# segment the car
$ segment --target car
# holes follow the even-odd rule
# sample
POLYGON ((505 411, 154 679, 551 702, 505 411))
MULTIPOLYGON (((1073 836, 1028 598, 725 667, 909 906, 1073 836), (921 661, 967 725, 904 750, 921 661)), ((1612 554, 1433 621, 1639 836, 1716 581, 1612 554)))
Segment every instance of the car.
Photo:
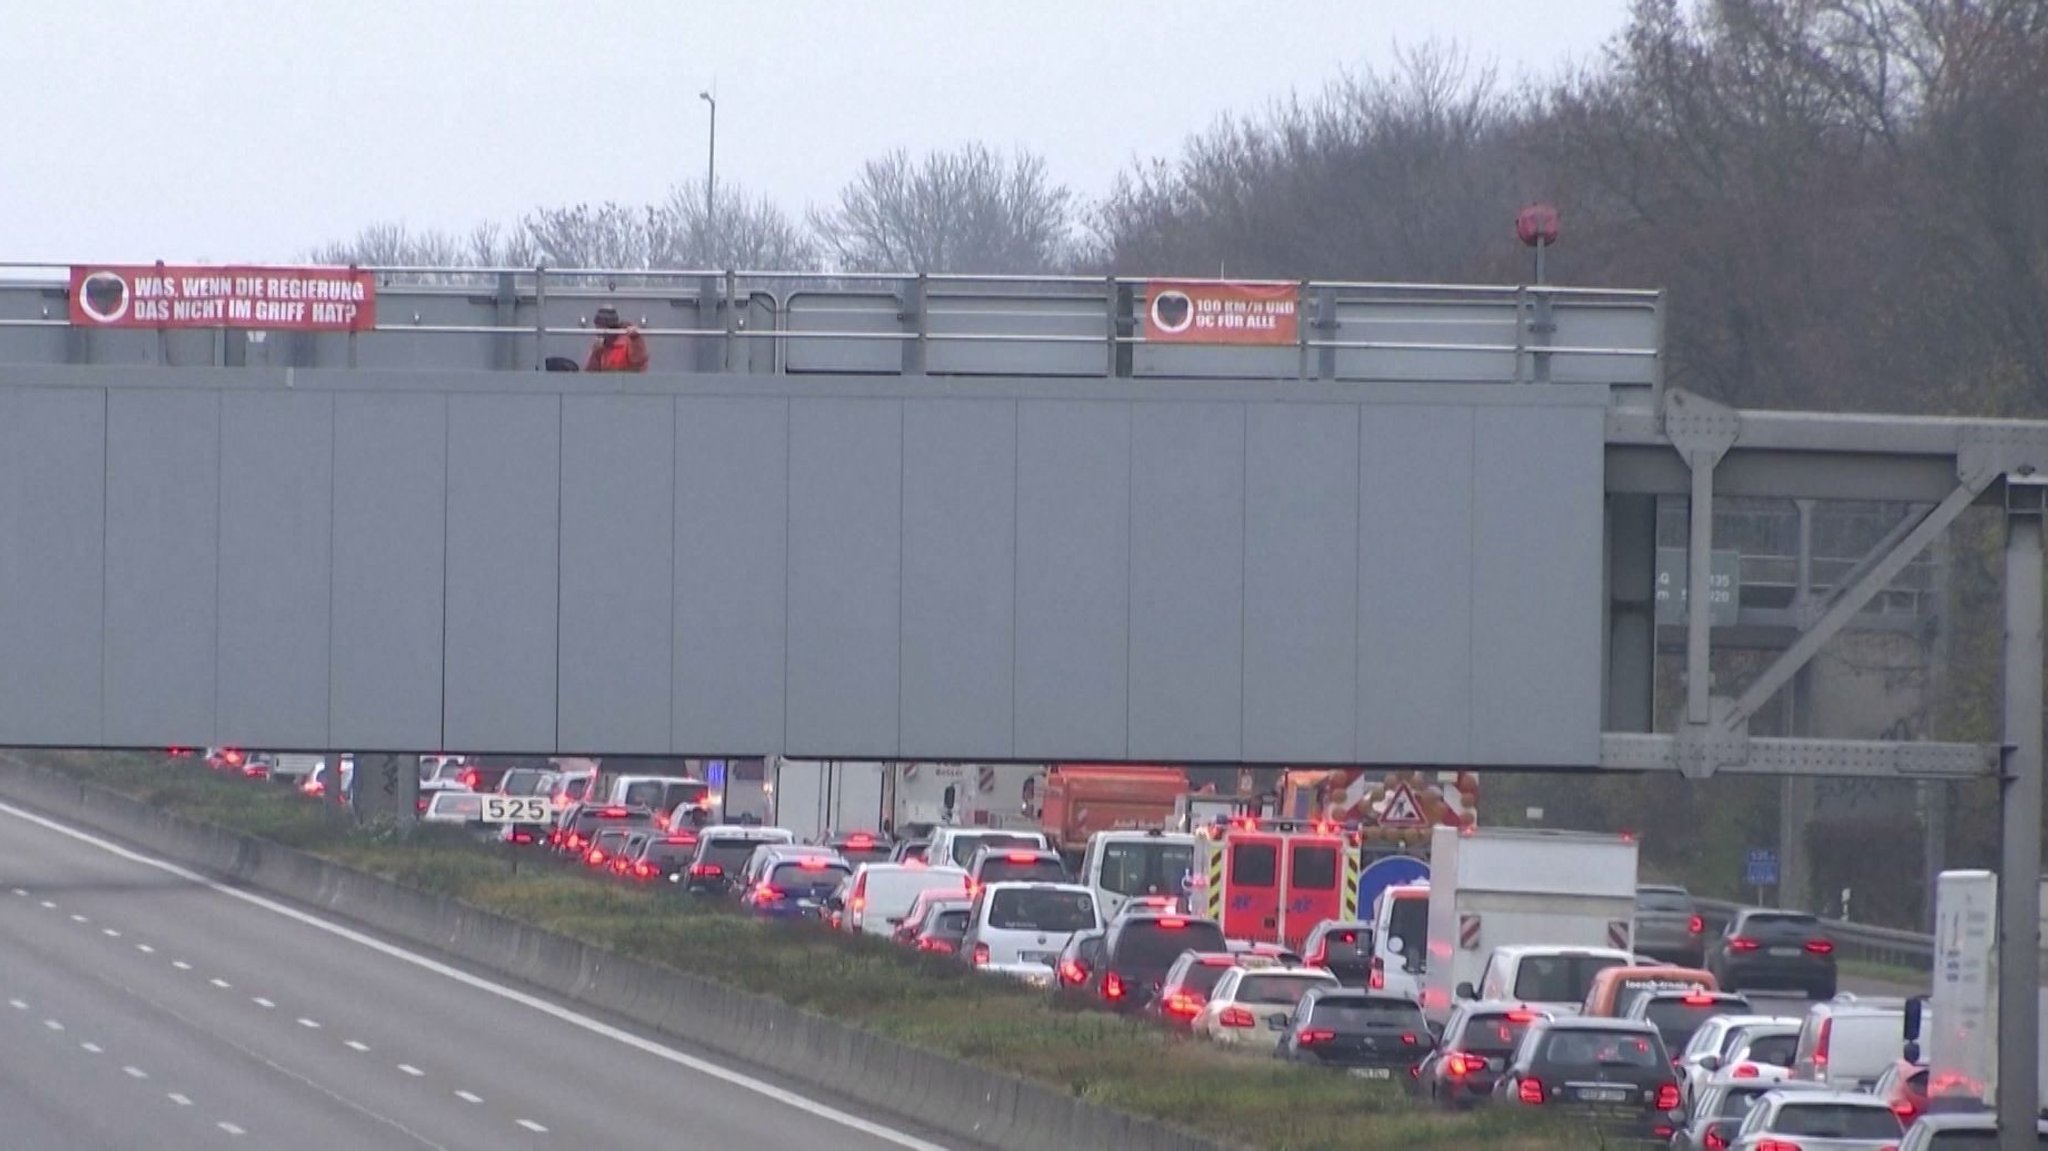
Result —
POLYGON ((1893 1062, 1879 1077, 1869 1093, 1888 1104, 1903 1124, 1909 1125, 1928 1110, 1929 1068, 1924 1064, 1909 1062, 1902 1058, 1893 1062))
POLYGON ((1050 986, 1058 958, 1074 933, 1098 930, 1102 924, 1093 889, 1070 883, 1014 882, 992 882, 974 891, 961 956, 978 970, 1017 977, 1042 986, 1050 986))
POLYGON ((1669 1051, 1683 1051, 1690 1042, 1695 1032, 1710 1019, 1725 1016, 1752 1016, 1755 1009, 1748 999, 1738 994, 1723 992, 1693 990, 1681 992, 1652 992, 1635 996, 1624 1018, 1643 1019, 1657 1027, 1669 1051))
POLYGON ((1151 912, 1124 913, 1108 926, 1097 962, 1088 970, 1086 987, 1105 1006, 1122 1014, 1142 1011, 1158 994, 1165 975, 1182 952, 1189 950, 1228 952, 1221 926, 1214 921, 1186 915, 1151 912))
POLYGON ((1371 938, 1373 951, 1367 976, 1368 989, 1389 991, 1420 998, 1428 953, 1428 918, 1430 887, 1425 883, 1393 885, 1382 890, 1375 902, 1371 938))
POLYGON ((1458 1004, 1447 1018, 1435 1046, 1418 1067, 1413 1090, 1442 1110, 1462 1110, 1485 1102, 1491 1095, 1496 1081, 1509 1062, 1529 1028, 1553 1017, 1538 1009, 1512 1001, 1483 1001, 1458 1004))
MULTIPOLYGON (((325 798, 337 775, 344 796, 352 795, 354 762, 352 754, 339 757, 339 766, 325 759, 299 785, 300 794, 315 798, 325 798)), ((425 811, 423 806, 417 810, 425 811)))
POLYGON ((422 823, 470 825, 481 820, 483 795, 465 790, 444 790, 428 796, 428 807, 418 816, 422 823))
POLYGON ((1803 1140, 1815 1142, 1828 1151, 1895 1151, 1905 1131, 1896 1114, 1881 1100, 1861 1092, 1831 1090, 1773 1089, 1755 1100, 1730 1142, 1730 1151, 1778 1151, 1785 1146, 1800 1147, 1803 1140))
POLYGON ((1303 944, 1306 965, 1328 970, 1345 986, 1363 989, 1368 986, 1373 950, 1371 925, 1362 921, 1346 920, 1326 920, 1312 929, 1303 944))
POLYGON ((926 862, 967 868, 972 862, 975 852, 985 847, 1045 850, 1052 846, 1042 832, 1010 831, 970 827, 942 827, 932 831, 926 862))
POLYGON ((1706 1019, 1683 1045, 1672 1044, 1667 1035, 1667 1048, 1676 1052, 1675 1063, 1681 1079, 1681 1098, 1689 1105, 1705 1082, 1720 1076, 1732 1044, 1748 1033, 1744 1029, 1754 1025, 1776 1025, 1796 1035, 1798 1021, 1790 1018, 1755 1014, 1725 1014, 1706 1019))
POLYGON ((674 826, 702 827, 710 823, 714 799, 708 782, 685 776, 653 775, 620 775, 611 780, 607 801, 616 805, 643 806, 653 810, 655 826, 665 831, 674 826))
POLYGON ((934 900, 925 905, 925 911, 913 929, 906 924, 910 932, 909 944, 915 951, 949 958, 959 953, 968 927, 971 905, 964 897, 934 900))
POLYGON ((759 847, 765 844, 789 844, 794 842, 794 834, 786 829, 733 825, 715 825, 698 831, 698 848, 679 884, 687 894, 724 895, 734 892, 741 880, 744 868, 759 847))
POLYGON ((1274 960, 1289 966, 1305 966, 1302 955, 1282 944, 1270 942, 1232 939, 1227 941, 1226 951, 1238 957, 1261 957, 1274 960))
POLYGON ((1146 1010, 1170 1026, 1181 1029, 1190 1028, 1215 987, 1229 970, 1239 967, 1254 970, 1280 966, 1280 960, 1269 956, 1247 955, 1232 951, 1213 952, 1189 950, 1182 953, 1168 970, 1162 981, 1160 991, 1146 1010))
POLYGON ((906 946, 914 945, 917 932, 921 927, 925 918, 932 913, 933 905, 958 903, 965 907, 970 901, 964 887, 939 887, 918 892, 905 912, 900 923, 891 931, 893 941, 906 946))
POLYGON ((1296 1007, 1312 988, 1338 989, 1336 978, 1326 971, 1308 968, 1286 968, 1275 966, 1263 969, 1232 968, 1222 976, 1190 1027, 1194 1034, 1211 1041, 1231 1045, 1277 1050, 1285 1034, 1292 1028, 1296 1007))
POLYGON ((828 908, 840 915, 839 927, 849 933, 888 936, 901 924, 920 894, 930 890, 968 892, 967 874, 958 869, 885 862, 858 862, 845 889, 828 900, 828 908))
POLYGON ((581 860, 585 858, 598 832, 606 828, 629 829, 651 827, 653 814, 649 809, 610 805, 579 804, 564 813, 555 850, 570 858, 581 860))
POLYGON ((1636 888, 1633 947, 1637 955, 1681 966, 1697 968, 1705 966, 1705 922, 1688 890, 1682 886, 1644 885, 1636 888))
POLYGON ((1816 916, 1809 913, 1745 907, 1736 913, 1709 953, 1707 967, 1727 990, 1791 990, 1804 992, 1810 999, 1825 1000, 1835 997, 1837 986, 1836 950, 1816 916))
POLYGON ((581 858, 586 867, 599 870, 608 869, 614 857, 625 854, 629 840, 640 828, 618 825, 608 825, 597 828, 589 839, 589 844, 581 858))
POLYGON ((1477 983, 1462 985, 1455 990, 1458 1000, 1511 1001, 1527 1005, 1555 1017, 1579 1014, 1598 975, 1608 969, 1632 964, 1633 954, 1619 949, 1544 945, 1502 945, 1493 949, 1477 983))
POLYGON ((1720 987, 1714 975, 1704 969, 1661 964, 1632 964, 1609 968, 1596 974, 1580 1008, 1580 1014, 1605 1017, 1626 1017, 1636 999, 1646 994, 1664 992, 1719 991, 1720 987))
POLYGON ((586 770, 559 770, 554 772, 545 793, 551 805, 557 812, 589 799, 588 790, 595 778, 595 772, 586 770))
POLYGON ((925 863, 930 843, 925 839, 908 839, 895 842, 889 858, 891 862, 906 863, 925 863))
POLYGON ((626 878, 632 878, 634 865, 648 844, 661 833, 651 829, 634 829, 628 831, 623 840, 604 862, 605 869, 615 875, 626 878))
POLYGON ((885 836, 863 830, 831 836, 823 843, 857 867, 864 863, 879 863, 894 862, 894 844, 885 836))
POLYGON ((1802 1024, 1795 1023, 1790 1025, 1776 1024, 1744 1026, 1731 1038, 1727 1055, 1720 1060, 1719 1073, 1741 1080, 1780 1081, 1789 1079, 1802 1024))
POLYGON ((694 858, 699 844, 698 838, 694 834, 673 832, 663 835, 651 835, 645 839, 639 851, 631 860, 630 877, 641 882, 671 882, 686 872, 694 858))
POLYGON ((1094 976, 1099 971, 1107 935, 1107 930, 1077 931, 1062 950, 1056 962, 1052 989, 1057 993, 1092 994, 1095 986, 1094 976))
MULTIPOLYGON (((1903 1056, 1906 1003, 1901 998, 1866 997, 1844 994, 1809 1008, 1796 1042, 1789 1078, 1820 1082, 1843 1089, 1868 1090, 1892 1063, 1903 1056)), ((1932 1011, 1922 1011, 1921 1035, 1932 1034, 1932 1011)))
POLYGON ((766 854, 755 879, 742 893, 741 904, 756 917, 776 919, 817 919, 823 917, 825 900, 851 875, 852 866, 835 855, 798 852, 766 854))
POLYGON ((519 768, 506 771, 493 790, 497 794, 515 796, 546 795, 559 773, 547 769, 531 768, 519 768))
POLYGON ((1343 988, 1331 974, 1333 986, 1312 988, 1299 1001, 1290 1025, 1281 1038, 1275 1055, 1282 1059, 1321 1067, 1347 1069, 1358 1078, 1413 1081, 1419 1064, 1437 1044, 1418 1002, 1408 997, 1343 988))
MULTIPOLYGON (((1898 1146, 1898 1151, 1999 1151, 1996 1114, 1968 1112, 1938 1112, 1922 1116, 1913 1123, 1898 1146)), ((2048 1118, 2037 1122, 2037 1148, 2048 1149, 2048 1118)))
POLYGON ((1827 1090, 1816 1084, 1785 1084, 1754 1080, 1736 1080, 1723 1077, 1710 1077, 1696 1088, 1693 1102, 1688 1108, 1686 1121, 1671 1142, 1672 1151, 1727 1151, 1750 1109, 1765 1095, 1775 1090, 1827 1090))
POLYGON ((1579 1016, 1553 1019, 1532 1025, 1496 1083, 1493 1099, 1507 1105, 1556 1112, 1575 1124, 1591 1127, 1614 1139, 1668 1142, 1683 1118, 1677 1079, 1657 1030, 1646 1021, 1579 1016))
POLYGON ((771 868, 788 859, 802 857, 838 859, 836 854, 823 845, 791 842, 771 842, 757 845, 740 869, 734 894, 743 901, 751 887, 762 881, 771 868))
POLYGON ((1067 883, 1070 878, 1064 862, 1057 852, 1045 849, 984 847, 977 849, 966 869, 970 894, 989 883, 1023 881, 1049 883, 1067 883))
POLYGON ((1121 902, 1114 913, 1109 916, 1109 923, 1115 923, 1127 917, 1144 914, 1179 915, 1187 913, 1182 900, 1178 896, 1150 894, 1130 897, 1121 902))

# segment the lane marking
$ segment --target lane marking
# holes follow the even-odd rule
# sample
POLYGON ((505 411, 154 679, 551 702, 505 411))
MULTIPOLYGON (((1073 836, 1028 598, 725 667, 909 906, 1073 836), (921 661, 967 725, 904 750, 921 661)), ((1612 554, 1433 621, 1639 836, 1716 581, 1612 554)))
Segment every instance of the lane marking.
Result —
POLYGON ((81 1043, 81 1048, 85 1051, 92 1054, 98 1054, 103 1053, 103 1048, 96 1044, 88 1041, 81 1043))
POLYGON ((782 1104, 813 1117, 910 1151, 952 1151, 947 1147, 854 1114, 702 1058, 670 1048, 545 999, 495 982, 260 895, 229 887, 182 866, 132 850, 7 803, 0 803, 0 811, 66 838, 202 887, 219 895, 245 903, 489 995, 513 1003, 672 1064, 782 1104))
POLYGON ((12 893, 19 897, 25 897, 30 894, 26 889, 20 888, 12 888, 12 893))
POLYGON ((222 1130, 231 1136, 238 1137, 247 1134, 244 1129, 230 1122, 222 1121, 216 1125, 222 1130))
POLYGON ((10 999, 8 1002, 10 1007, 19 1010, 27 1010, 29 1005, 25 1001, 18 999, 10 999))
POLYGON ((40 902, 41 907, 54 910, 57 906, 54 902, 45 900, 40 902))
POLYGON ((105 936, 111 938, 120 938, 121 934, 118 930, 111 928, 103 928, 102 931, 105 936))
POLYGON ((148 1079, 148 1074, 141 1069, 133 1066, 124 1066, 122 1071, 131 1077, 139 1080, 148 1079))
POLYGON ((370 1049, 368 1045, 356 1040, 347 1040, 344 1045, 359 1053, 368 1052, 370 1049))
POLYGON ((409 1064, 401 1063, 397 1065, 397 1069, 412 1077, 422 1077, 426 1074, 422 1070, 409 1064))
POLYGON ((457 1097, 471 1104, 481 1104, 483 1101, 481 1097, 473 1093, 466 1090, 458 1090, 454 1092, 457 1097))
POLYGON ((151 945, 139 943, 136 946, 139 952, 146 954, 154 954, 155 950, 151 945))
POLYGON ((301 1017, 296 1022, 303 1027, 310 1029, 319 1029, 322 1025, 315 1020, 301 1017))
POLYGON ((69 917, 74 923, 84 924, 89 922, 88 918, 81 914, 74 913, 69 917))
POLYGON ((188 1097, 182 1094, 173 1092, 168 1094, 168 1099, 179 1106, 191 1106, 192 1102, 188 1097))
POLYGON ((254 997, 252 1001, 264 1009, 274 1009, 276 1005, 273 1001, 262 997, 254 997))
POLYGON ((216 977, 209 980, 210 984, 215 987, 221 989, 231 989, 231 984, 226 981, 216 977))
POLYGON ((59 1021, 54 1019, 45 1019, 43 1022, 45 1027, 54 1032, 61 1032, 65 1029, 63 1024, 59 1021))
POLYGON ((546 1133, 548 1129, 544 1126, 536 1122, 522 1118, 517 1120, 518 1125, 530 1131, 537 1133, 546 1133))
POLYGON ((188 971, 192 969, 188 962, 181 960, 174 960, 171 965, 176 969, 182 971, 188 971))

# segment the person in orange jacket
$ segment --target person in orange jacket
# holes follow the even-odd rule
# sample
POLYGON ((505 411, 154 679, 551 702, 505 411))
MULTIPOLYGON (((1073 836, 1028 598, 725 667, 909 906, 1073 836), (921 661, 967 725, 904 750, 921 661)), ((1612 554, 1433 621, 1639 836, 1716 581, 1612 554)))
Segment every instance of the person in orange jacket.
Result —
POLYGON ((597 309, 592 323, 602 332, 591 348, 584 367, 585 372, 643 372, 647 370, 649 355, 644 337, 635 326, 622 322, 617 309, 608 303, 597 309))

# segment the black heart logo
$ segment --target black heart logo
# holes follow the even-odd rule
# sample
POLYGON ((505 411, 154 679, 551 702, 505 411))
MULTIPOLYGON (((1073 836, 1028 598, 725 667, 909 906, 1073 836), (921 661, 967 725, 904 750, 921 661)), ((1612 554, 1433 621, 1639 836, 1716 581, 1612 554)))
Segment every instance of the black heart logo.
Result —
POLYGON ((97 316, 110 317, 117 315, 122 311, 128 287, 119 277, 106 273, 98 273, 85 280, 84 289, 88 310, 97 316))
POLYGON ((1185 295, 1178 292, 1169 292, 1162 295, 1156 299, 1154 306, 1155 317, 1161 326, 1169 330, 1178 331, 1187 326, 1193 304, 1185 295))

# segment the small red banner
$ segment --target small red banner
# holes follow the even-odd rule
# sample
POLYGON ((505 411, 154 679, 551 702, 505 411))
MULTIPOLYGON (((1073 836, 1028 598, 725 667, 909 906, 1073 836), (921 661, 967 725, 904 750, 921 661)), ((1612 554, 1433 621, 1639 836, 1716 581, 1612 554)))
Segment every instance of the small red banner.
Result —
POLYGON ((1149 283, 1144 321, 1144 337, 1147 342, 1252 345, 1293 345, 1298 339, 1299 286, 1290 282, 1199 281, 1156 281, 1149 283))
POLYGON ((375 325, 375 278, 373 272, 343 268, 243 266, 156 266, 74 265, 70 275, 70 323, 81 326, 127 328, 242 328, 288 331, 339 332, 367 330, 375 325))

